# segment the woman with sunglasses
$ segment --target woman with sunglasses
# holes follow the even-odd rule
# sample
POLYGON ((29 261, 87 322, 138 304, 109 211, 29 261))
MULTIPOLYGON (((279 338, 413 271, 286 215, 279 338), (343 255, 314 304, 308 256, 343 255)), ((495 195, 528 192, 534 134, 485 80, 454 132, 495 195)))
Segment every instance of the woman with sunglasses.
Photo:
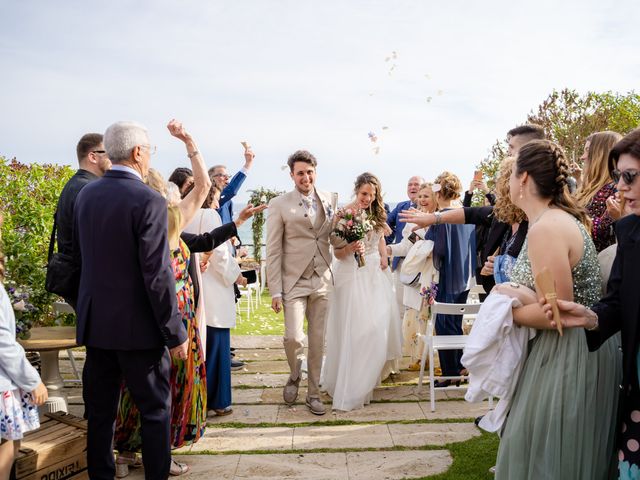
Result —
MULTIPOLYGON (((613 147, 609 156, 609 166, 611 174, 630 214, 618 221, 615 227, 618 244, 616 257, 610 275, 606 296, 590 308, 572 302, 558 301, 562 322, 565 327, 584 327, 590 351, 596 350, 617 332, 621 332, 623 359, 623 379, 620 388, 620 409, 618 431, 618 479, 640 479, 640 353, 638 347, 640 343, 640 296, 637 289, 640 284, 640 182, 640 129, 636 129, 627 135, 613 147)), ((545 305, 547 319, 553 317, 550 305, 545 305)))

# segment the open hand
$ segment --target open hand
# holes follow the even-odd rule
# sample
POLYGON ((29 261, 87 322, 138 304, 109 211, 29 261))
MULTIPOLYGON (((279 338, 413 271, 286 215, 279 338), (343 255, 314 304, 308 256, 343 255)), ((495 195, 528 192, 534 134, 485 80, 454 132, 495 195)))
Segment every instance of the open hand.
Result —
MULTIPOLYGON (((560 317, 563 327, 569 328, 574 327, 593 328, 597 323, 597 316, 593 311, 582 305, 577 303, 558 299, 557 304, 560 313, 560 317)), ((543 305, 543 312, 550 321, 553 328, 557 327, 556 323, 553 319, 553 312, 552 307, 543 296, 538 302, 543 305)))
POLYGON ((434 224, 436 220, 435 216, 431 213, 424 213, 412 208, 413 209, 405 210, 399 213, 399 217, 403 222, 416 224, 412 231, 428 227, 434 224))
POLYGON ((240 212, 236 221, 236 225, 238 226, 251 217, 255 214, 261 212, 269 206, 266 204, 262 204, 254 207, 252 204, 249 204, 240 212))

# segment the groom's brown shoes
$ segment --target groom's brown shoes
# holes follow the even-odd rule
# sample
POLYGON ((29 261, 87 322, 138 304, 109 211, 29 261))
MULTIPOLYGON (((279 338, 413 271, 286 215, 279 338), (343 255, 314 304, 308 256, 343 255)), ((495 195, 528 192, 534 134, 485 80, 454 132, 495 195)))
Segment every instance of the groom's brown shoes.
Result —
POLYGON ((319 415, 323 415, 326 413, 326 409, 322 402, 317 398, 307 397, 305 404, 310 410, 312 414, 319 415))
POLYGON ((288 379, 287 383, 284 388, 283 393, 284 402, 289 405, 294 404, 298 396, 298 391, 299 385, 301 378, 301 373, 296 380, 288 379))

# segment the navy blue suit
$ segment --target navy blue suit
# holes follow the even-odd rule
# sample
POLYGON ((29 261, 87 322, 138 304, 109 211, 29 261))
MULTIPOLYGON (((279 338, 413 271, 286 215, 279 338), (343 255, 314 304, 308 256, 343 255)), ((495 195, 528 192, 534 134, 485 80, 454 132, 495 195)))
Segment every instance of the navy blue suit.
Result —
POLYGON ((222 225, 233 221, 233 204, 232 200, 239 191, 240 188, 246 179, 246 174, 239 170, 232 178, 227 186, 223 190, 220 196, 218 212, 221 218, 222 225))
POLYGON ((180 345, 188 338, 176 304, 175 281, 170 262, 167 234, 167 207, 166 200, 131 173, 111 170, 101 179, 87 185, 78 196, 75 209, 74 246, 81 272, 77 304, 77 342, 87 347, 87 356, 83 374, 84 396, 88 421, 87 450, 89 477, 93 479, 114 478, 115 472, 112 450, 113 431, 121 384, 124 379, 141 414, 142 426, 142 451, 146 478, 167 479, 170 463, 170 415, 171 395, 169 381, 171 360, 167 349, 180 345))

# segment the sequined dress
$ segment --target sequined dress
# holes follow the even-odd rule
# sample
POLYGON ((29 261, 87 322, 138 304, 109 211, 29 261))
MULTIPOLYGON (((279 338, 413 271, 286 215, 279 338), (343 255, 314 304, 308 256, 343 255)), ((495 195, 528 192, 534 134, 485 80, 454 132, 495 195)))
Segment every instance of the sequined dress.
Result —
MULTIPOLYGON (((565 480, 606 479, 615 476, 616 462, 614 458, 616 413, 618 397, 617 386, 621 378, 621 357, 617 348, 617 341, 614 336, 596 352, 589 353, 583 329, 565 329, 562 337, 554 330, 540 330, 529 346, 529 353, 522 371, 506 424, 501 437, 496 470, 496 479, 561 479, 565 480)), ((572 271, 574 300, 589 307, 599 299, 601 292, 599 266, 594 246, 586 229, 576 221, 584 239, 584 254, 572 271)), ((512 273, 512 281, 534 289, 534 282, 526 240, 512 273)))
MULTIPOLYGON (((172 364, 170 381, 172 394, 171 415, 171 447, 177 448, 197 442, 204 432, 206 425, 206 371, 198 328, 196 324, 193 289, 188 273, 190 252, 185 243, 180 239, 180 246, 171 252, 171 262, 176 281, 176 292, 178 308, 181 313, 187 332, 189 343, 186 361, 172 358, 172 364)), ((134 452, 140 450, 142 444, 139 413, 127 389, 123 386, 118 410, 114 440, 116 450, 134 452)))

